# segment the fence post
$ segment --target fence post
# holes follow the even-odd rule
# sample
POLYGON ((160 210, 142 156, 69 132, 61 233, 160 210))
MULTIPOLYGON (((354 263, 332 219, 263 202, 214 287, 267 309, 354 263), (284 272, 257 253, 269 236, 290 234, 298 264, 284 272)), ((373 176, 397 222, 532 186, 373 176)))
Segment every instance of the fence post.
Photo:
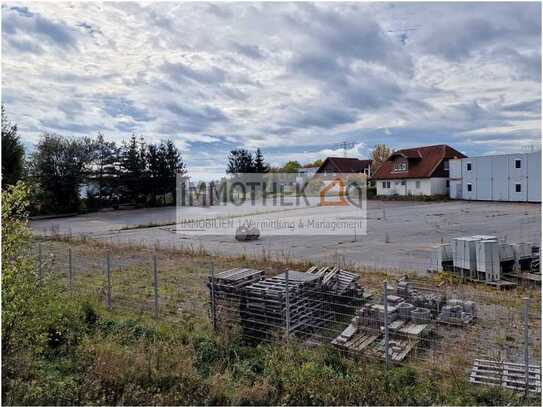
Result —
POLYGON ((384 294, 383 298, 384 304, 384 342, 385 364, 385 370, 388 371, 389 363, 389 337, 388 314, 388 292, 387 281, 384 281, 384 294))
POLYGON ((212 319, 213 329, 216 333, 217 329, 217 323, 216 310, 215 289, 214 267, 214 263, 212 261, 210 264, 210 272, 211 282, 210 280, 211 288, 211 295, 212 319))
POLYGON ((111 264, 110 253, 108 253, 107 256, 106 263, 107 267, 106 272, 107 270, 107 304, 108 310, 112 310, 112 297, 111 276, 111 264))
POLYGON ((68 249, 68 275, 69 289, 71 293, 73 286, 73 274, 72 255, 72 250, 70 246, 68 249))
POLYGON ((285 298, 286 312, 285 316, 286 330, 286 340, 288 344, 290 332, 290 311, 289 290, 289 273, 288 269, 285 273, 285 283, 286 293, 285 298))
POLYGON ((43 279, 43 273, 42 254, 42 245, 40 242, 38 245, 38 274, 39 284, 41 284, 43 279))
POLYGON ((528 319, 529 305, 529 298, 524 296, 523 300, 524 304, 523 311, 524 335, 524 352, 525 374, 525 397, 529 396, 528 395, 529 389, 529 323, 528 319))
POLYGON ((157 257, 155 254, 153 257, 153 276, 154 298, 154 316, 157 320, 159 316, 159 301, 158 280, 158 272, 157 261, 157 257))

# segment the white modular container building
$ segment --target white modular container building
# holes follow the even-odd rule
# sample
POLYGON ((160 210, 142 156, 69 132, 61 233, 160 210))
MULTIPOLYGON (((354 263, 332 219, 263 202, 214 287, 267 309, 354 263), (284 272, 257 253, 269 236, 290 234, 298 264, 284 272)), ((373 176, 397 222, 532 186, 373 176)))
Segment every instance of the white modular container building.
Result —
POLYGON ((450 182, 449 195, 451 199, 501 201, 524 202, 541 202, 541 151, 536 152, 476 157, 449 160, 449 170, 450 182))

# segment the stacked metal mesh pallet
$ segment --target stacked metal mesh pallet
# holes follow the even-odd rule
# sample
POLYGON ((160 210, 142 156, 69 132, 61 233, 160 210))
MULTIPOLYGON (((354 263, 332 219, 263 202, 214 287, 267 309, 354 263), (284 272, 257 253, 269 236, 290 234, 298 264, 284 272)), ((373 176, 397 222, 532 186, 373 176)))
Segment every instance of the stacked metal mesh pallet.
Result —
POLYGON ((267 278, 244 287, 242 299, 240 306, 241 325, 245 336, 249 338, 270 338, 279 329, 284 329, 291 333, 305 331, 312 327, 318 326, 331 318, 331 314, 326 308, 321 287, 321 277, 296 271, 289 271, 273 277, 267 278))
POLYGON ((358 283, 359 275, 335 267, 312 267, 306 272, 302 272, 290 270, 271 277, 264 278, 262 271, 250 269, 231 269, 209 277, 209 283, 211 312, 215 327, 223 321, 238 323, 246 340, 269 340, 285 334, 300 334, 318 331, 346 316, 350 318, 363 300, 363 290, 358 283))

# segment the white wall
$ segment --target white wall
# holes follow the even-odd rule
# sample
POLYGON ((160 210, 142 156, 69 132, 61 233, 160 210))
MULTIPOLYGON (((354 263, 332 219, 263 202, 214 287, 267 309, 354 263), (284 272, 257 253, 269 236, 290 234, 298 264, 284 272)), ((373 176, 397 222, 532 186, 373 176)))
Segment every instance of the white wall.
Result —
MULTIPOLYGON (((541 202, 541 151, 531 153, 525 153, 465 158, 460 160, 451 160, 450 168, 456 167, 457 161, 461 161, 459 181, 451 180, 455 187, 450 189, 450 197, 454 199, 481 200, 508 201, 522 201, 541 202), (520 160, 521 168, 516 168, 515 161, 520 160), (467 170, 467 164, 471 162, 471 171, 467 170), (468 184, 471 184, 471 191, 468 191, 468 184), (520 192, 517 192, 517 183, 520 187, 520 192), (457 190, 461 190, 461 194, 456 194, 457 190), (451 166, 452 161, 456 162, 451 166), (456 183, 460 184, 457 188, 456 183)), ((454 178, 458 179, 458 172, 456 168, 454 178)))
MULTIPOLYGON (((396 195, 404 196, 409 195, 432 195, 432 189, 441 190, 441 182, 437 182, 435 187, 433 187, 433 179, 425 178, 419 179, 389 180, 382 180, 376 181, 377 191, 377 195, 391 196, 396 195), (383 182, 390 182, 390 188, 383 188, 383 182), (402 186, 402 181, 406 183, 402 186)), ((447 179, 443 177, 443 185, 445 185, 447 179)), ((434 178, 437 180, 441 180, 441 178, 434 178)), ((442 193, 446 195, 446 192, 442 193)))
POLYGON ((448 195, 448 191, 449 189, 447 186, 448 178, 445 177, 441 178, 435 177, 430 179, 431 185, 431 195, 448 195))

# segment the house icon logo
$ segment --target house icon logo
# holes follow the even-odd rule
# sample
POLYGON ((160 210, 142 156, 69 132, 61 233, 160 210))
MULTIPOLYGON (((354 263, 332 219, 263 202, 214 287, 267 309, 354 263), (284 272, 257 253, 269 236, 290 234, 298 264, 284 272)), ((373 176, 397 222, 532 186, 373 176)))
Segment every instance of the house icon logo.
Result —
POLYGON ((337 177, 332 180, 320 190, 320 206, 345 206, 349 204, 345 198, 345 183, 342 177, 337 177), (335 198, 328 201, 327 198, 335 198), (333 190, 337 188, 337 191, 333 190))

